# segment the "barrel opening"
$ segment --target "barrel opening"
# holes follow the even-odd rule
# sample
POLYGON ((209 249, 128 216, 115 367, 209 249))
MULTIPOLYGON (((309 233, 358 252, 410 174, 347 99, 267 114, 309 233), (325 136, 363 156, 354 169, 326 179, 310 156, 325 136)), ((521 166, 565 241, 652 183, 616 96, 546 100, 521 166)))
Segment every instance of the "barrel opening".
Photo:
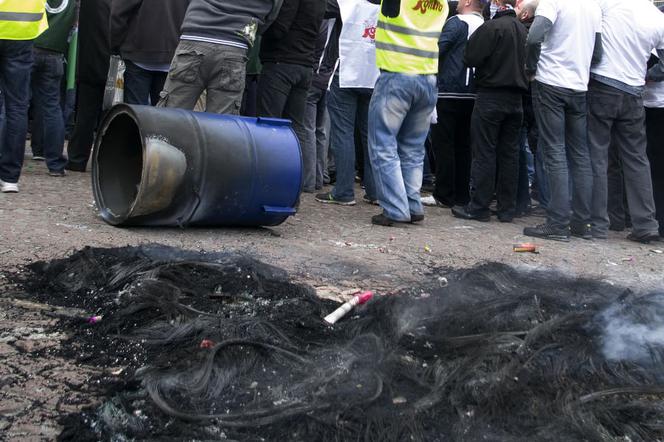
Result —
POLYGON ((116 217, 126 216, 130 211, 136 199, 141 182, 143 163, 143 149, 142 140, 139 128, 135 120, 128 113, 120 113, 109 123, 99 145, 97 154, 98 186, 102 201, 102 206, 109 210, 116 217))

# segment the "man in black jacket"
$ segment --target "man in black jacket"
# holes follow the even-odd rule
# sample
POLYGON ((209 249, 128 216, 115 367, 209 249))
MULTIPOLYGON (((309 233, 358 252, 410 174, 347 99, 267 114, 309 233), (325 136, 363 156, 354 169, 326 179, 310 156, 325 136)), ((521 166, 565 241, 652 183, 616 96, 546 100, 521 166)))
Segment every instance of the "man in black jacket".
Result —
POLYGON ((124 80, 124 101, 129 104, 156 105, 159 100, 159 95, 163 88, 175 50, 179 42, 180 30, 190 0, 114 0, 111 5, 110 32, 111 50, 113 54, 120 54, 126 65, 124 80))
POLYGON ((468 40, 484 22, 481 12, 483 7, 480 0, 465 0, 458 3, 457 10, 458 14, 448 20, 443 28, 439 41, 438 99, 437 104, 438 122, 430 128, 436 163, 436 181, 433 196, 437 204, 450 207, 467 204, 469 200, 469 180, 471 161, 470 138, 470 124, 476 96, 473 70, 464 64, 464 53, 468 40))
POLYGON ((283 0, 191 0, 181 29, 182 33, 158 106, 193 109, 202 91, 207 90, 206 108, 208 112, 239 115, 244 88, 248 49, 254 45, 257 35, 262 33, 278 15, 283 0))
POLYGON ((79 25, 79 45, 77 71, 77 102, 75 126, 67 148, 68 158, 66 169, 78 172, 85 172, 92 147, 94 134, 101 115, 105 88, 109 67, 110 52, 109 41, 109 20, 111 0, 84 0, 80 2, 79 25))
POLYGON ((522 96, 528 89, 528 81, 525 74, 526 55, 525 50, 527 31, 517 18, 513 8, 515 2, 511 0, 501 0, 501 8, 492 19, 480 27, 469 40, 465 54, 465 65, 476 68, 477 97, 471 121, 471 136, 472 156, 470 202, 467 206, 456 206, 452 210, 455 217, 486 222, 490 220, 489 206, 495 191, 498 201, 498 217, 501 222, 511 222, 515 214, 518 171, 519 139, 523 116, 522 96), (500 172, 496 181, 496 169, 500 172))
POLYGON ((315 48, 326 7, 325 0, 285 0, 277 18, 263 36, 260 57, 263 67, 258 89, 258 115, 266 117, 286 118, 291 120, 295 131, 302 147, 304 175, 303 191, 311 193, 315 191, 316 153, 314 149, 305 149, 308 145, 304 122, 307 95, 312 80, 315 48))

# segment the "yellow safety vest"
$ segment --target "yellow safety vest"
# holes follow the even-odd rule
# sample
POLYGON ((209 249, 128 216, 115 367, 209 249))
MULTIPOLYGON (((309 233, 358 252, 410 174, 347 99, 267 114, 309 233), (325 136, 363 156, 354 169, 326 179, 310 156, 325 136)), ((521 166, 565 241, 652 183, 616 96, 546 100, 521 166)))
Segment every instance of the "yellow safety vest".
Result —
POLYGON ((392 72, 408 74, 436 74, 438 70, 438 39, 449 12, 447 0, 401 0, 400 15, 395 18, 389 18, 380 13, 376 33, 376 58, 378 68, 392 72))
POLYGON ((45 0, 0 0, 0 40, 33 40, 48 28, 48 23, 45 8, 45 0))

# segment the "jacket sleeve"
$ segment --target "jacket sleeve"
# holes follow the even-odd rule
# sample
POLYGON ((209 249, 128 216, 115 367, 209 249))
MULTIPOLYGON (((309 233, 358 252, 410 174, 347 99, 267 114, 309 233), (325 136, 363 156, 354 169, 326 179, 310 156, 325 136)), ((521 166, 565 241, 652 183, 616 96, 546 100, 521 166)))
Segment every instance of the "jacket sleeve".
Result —
POLYGON ((448 56, 450 50, 459 39, 462 32, 463 25, 459 19, 451 18, 445 24, 440 35, 438 44, 439 50, 439 57, 441 61, 448 56))
POLYGON ((329 19, 340 19, 340 9, 337 0, 327 0, 327 5, 325 14, 324 18, 329 19))
POLYGON ((490 27, 485 24, 479 27, 471 37, 467 44, 464 55, 464 64, 469 67, 481 68, 494 51, 496 40, 494 33, 490 27))
POLYGON ((272 0, 272 8, 270 12, 265 19, 264 23, 259 29, 259 34, 263 34, 277 18, 280 13, 283 4, 283 0, 272 0))
POLYGON ((111 54, 119 54, 120 49, 128 34, 131 21, 144 1, 142 0, 113 0, 110 4, 110 19, 109 29, 111 54))
POLYGON ((547 18, 543 16, 537 16, 534 21, 531 27, 527 38, 526 49, 526 75, 531 76, 536 74, 541 52, 541 47, 553 27, 553 23, 547 18))
POLYGON ((283 39, 287 34, 292 26, 300 6, 300 0, 285 0, 282 5, 279 14, 265 33, 265 38, 277 40, 283 39))

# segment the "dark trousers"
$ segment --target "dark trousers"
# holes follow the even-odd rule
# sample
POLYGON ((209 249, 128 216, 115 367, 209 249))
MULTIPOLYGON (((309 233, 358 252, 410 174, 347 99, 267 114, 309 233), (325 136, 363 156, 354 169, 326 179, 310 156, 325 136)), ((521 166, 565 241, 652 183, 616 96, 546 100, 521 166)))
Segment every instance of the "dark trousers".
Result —
POLYGON ((543 155, 545 172, 550 186, 550 200, 547 206, 548 223, 560 228, 566 228, 572 223, 581 225, 590 223, 590 216, 592 180, 591 158, 587 137, 587 110, 586 93, 548 85, 535 81, 532 86, 534 107, 539 131, 539 149, 543 155), (570 192, 570 174, 571 176, 572 188, 570 192), (573 201, 570 207, 570 193, 573 201))
POLYGON ((646 108, 647 151, 651 167, 651 172, 657 217, 660 235, 664 237, 664 108, 646 108))
POLYGON ((0 99, 4 101, 5 120, 0 147, 0 180, 10 183, 17 183, 20 177, 25 153, 25 149, 28 126, 28 112, 30 92, 30 79, 33 62, 33 45, 31 41, 20 41, 0 40, 0 91, 2 95, 0 99))
POLYGON ((481 89, 478 93, 471 120, 471 137, 472 157, 469 212, 487 214, 494 194, 497 196, 498 204, 497 210, 499 215, 507 217, 514 216, 516 203, 518 171, 519 140, 523 117, 522 94, 510 91, 481 89))
POLYGON ((257 110, 258 90, 258 86, 260 75, 256 74, 247 74, 246 77, 241 109, 240 110, 240 115, 250 117, 255 117, 258 115, 257 110))
POLYGON ((68 161, 67 168, 79 171, 85 171, 88 162, 94 139, 94 134, 98 124, 102 112, 105 84, 91 84, 82 82, 78 84, 77 100, 76 121, 73 133, 67 149, 68 155, 68 161))
MULTIPOLYGON (((282 63, 265 63, 260 77, 258 91, 258 115, 264 117, 284 118, 292 121, 293 127, 301 146, 306 146, 307 140, 305 125, 306 103, 308 92, 311 85, 313 71, 311 67, 282 63)), ((304 168, 303 173, 304 177, 315 178, 303 182, 305 191, 313 193, 315 186, 316 160, 316 152, 309 149, 302 150, 304 168)))
POLYGON ((32 132, 32 152, 42 153, 45 158, 48 169, 55 172, 63 170, 67 161, 63 156, 65 133, 64 117, 61 103, 62 95, 61 91, 62 79, 64 75, 64 58, 62 54, 47 52, 35 49, 35 59, 31 78, 33 107, 34 111, 34 122, 32 132))
POLYGON ((168 74, 167 72, 151 71, 142 68, 138 66, 130 60, 125 60, 126 69, 124 75, 124 102, 129 104, 148 105, 156 106, 160 99, 160 94, 163 89, 168 74))
POLYGON ((656 216, 650 165, 647 154, 647 142, 645 126, 645 111, 642 98, 621 91, 613 87, 591 80, 588 93, 588 138, 591 150, 593 178, 592 195, 592 225, 598 235, 605 235, 609 227, 607 170, 610 147, 615 148, 622 164, 625 190, 634 233, 638 235, 656 233, 659 229, 656 216))
POLYGON ((471 119, 475 102, 475 99, 453 99, 439 98, 437 103, 438 123, 431 126, 431 137, 435 157, 436 171, 435 189, 433 195, 437 201, 448 206, 465 205, 469 202, 469 187, 471 163, 471 152, 470 141, 471 119))
POLYGON ((531 202, 530 191, 529 160, 528 141, 527 130, 524 125, 521 131, 520 139, 519 160, 518 185, 516 205, 516 214, 519 216, 523 216, 530 210, 531 202))
POLYGON ((308 93, 306 105, 305 122, 305 127, 307 135, 307 141, 302 147, 303 155, 310 163, 305 165, 304 168, 307 173, 304 177, 304 183, 303 187, 305 191, 309 191, 322 189, 326 164, 328 140, 328 136, 326 129, 328 117, 327 112, 327 101, 326 99, 327 91, 316 86, 312 86, 308 93), (306 156, 303 151, 307 151, 306 156))

